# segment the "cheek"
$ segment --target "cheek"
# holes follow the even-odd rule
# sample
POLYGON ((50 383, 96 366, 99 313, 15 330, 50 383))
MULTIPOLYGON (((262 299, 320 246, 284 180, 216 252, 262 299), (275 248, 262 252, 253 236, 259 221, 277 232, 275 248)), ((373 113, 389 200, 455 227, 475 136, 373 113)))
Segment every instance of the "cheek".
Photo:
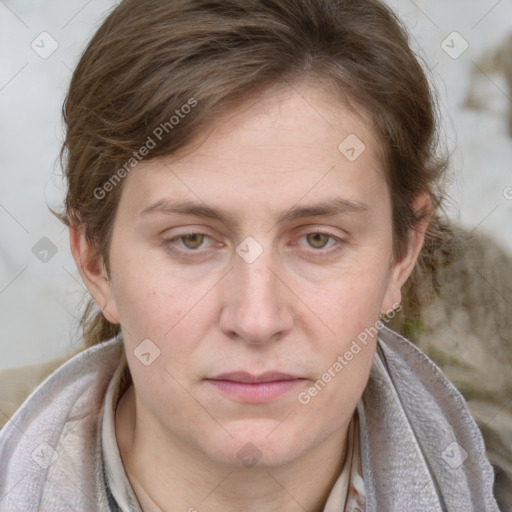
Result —
POLYGON ((308 423, 308 428, 323 431, 327 433, 331 432, 348 421, 358 402, 366 386, 371 368, 375 349, 375 340, 369 337, 364 342, 357 339, 349 343, 345 343, 342 349, 332 352, 325 361, 324 370, 312 384, 298 395, 297 399, 308 423))
POLYGON ((336 279, 313 290, 304 290, 304 296, 309 297, 308 301, 330 329, 332 335, 341 340, 346 340, 355 336, 364 329, 374 324, 379 317, 389 278, 389 270, 376 262, 371 265, 366 265, 361 268, 355 266, 344 272, 336 279))
POLYGON ((112 287, 113 297, 118 310, 126 341, 134 342, 147 338, 156 340, 161 337, 163 333, 174 325, 184 309, 183 300, 183 293, 180 293, 180 284, 170 276, 166 277, 161 266, 149 260, 147 255, 127 252, 120 243, 111 253, 112 269, 112 287))
POLYGON ((328 417, 330 422, 335 423, 344 419, 344 415, 355 407, 366 385, 372 365, 377 339, 379 314, 385 288, 382 269, 361 273, 355 272, 349 278, 342 280, 327 293, 323 293, 316 303, 318 310, 331 331, 321 344, 313 333, 311 338, 317 340, 314 347, 320 370, 315 383, 305 390, 299 402, 304 403, 312 417, 328 417))
POLYGON ((213 286, 218 278, 213 272, 186 272, 181 268, 173 264, 163 249, 151 246, 135 238, 131 240, 129 235, 123 236, 119 235, 113 239, 111 255, 112 278, 114 299, 117 305, 122 325, 128 330, 149 337, 161 337, 183 318, 197 317, 197 307, 213 286))
POLYGON ((310 325, 309 337, 313 340, 313 349, 320 364, 316 384, 305 391, 304 401, 308 402, 308 411, 331 415, 332 422, 344 411, 351 410, 356 404, 366 385, 373 359, 377 339, 379 315, 385 291, 387 271, 384 267, 375 265, 372 269, 359 272, 355 271, 348 275, 317 295, 312 303, 326 328, 321 328, 324 333, 323 342, 319 340, 319 328, 314 329, 312 324, 319 325, 318 321, 313 322, 313 315, 308 313, 308 317, 304 319, 304 325, 310 325))

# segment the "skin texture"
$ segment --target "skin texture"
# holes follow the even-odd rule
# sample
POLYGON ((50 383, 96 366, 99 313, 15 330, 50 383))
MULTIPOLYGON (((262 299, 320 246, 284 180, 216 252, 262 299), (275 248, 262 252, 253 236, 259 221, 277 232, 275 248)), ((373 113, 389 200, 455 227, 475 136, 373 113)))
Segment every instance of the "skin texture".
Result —
MULTIPOLYGON (((110 279, 100 256, 95 256, 78 226, 71 229, 71 249, 87 287, 109 321, 121 323, 128 362, 134 383, 121 398, 116 412, 116 433, 123 462, 135 487, 138 482, 162 510, 236 511, 321 510, 344 464, 348 425, 369 376, 376 340, 372 339, 307 405, 298 401, 298 394, 312 386, 363 331, 400 302, 400 289, 412 270, 423 241, 425 225, 412 234, 408 250, 400 262, 392 259, 391 197, 384 176, 381 148, 367 121, 316 84, 304 83, 261 95, 219 118, 193 150, 179 157, 171 156, 140 163, 126 178, 115 219, 110 254, 110 279), (245 403, 220 393, 206 378, 241 369, 257 375, 273 369, 304 378, 293 390, 265 403, 245 403), (233 223, 187 214, 153 212, 141 216, 141 211, 163 198, 192 201, 231 213, 233 223), (278 221, 278 216, 295 207, 311 206, 334 197, 366 204, 366 210, 278 221), (350 134, 355 134, 367 147, 355 161, 350 161, 337 147, 350 134), (144 339, 150 339, 161 354, 147 367, 133 353, 144 339), (263 251, 251 264, 239 255, 235 248, 250 235, 263 251), (245 447, 259 460, 254 467, 246 467, 238 454, 245 447), (178 238, 191 233, 201 233, 207 236, 178 238)), ((419 197, 418 208, 427 200, 419 197)))

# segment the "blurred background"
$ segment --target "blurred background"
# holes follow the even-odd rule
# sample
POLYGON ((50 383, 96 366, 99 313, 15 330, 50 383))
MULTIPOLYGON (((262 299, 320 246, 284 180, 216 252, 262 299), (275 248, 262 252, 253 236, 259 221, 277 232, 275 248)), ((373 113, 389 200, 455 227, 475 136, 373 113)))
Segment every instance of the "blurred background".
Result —
MULTIPOLYGON (((1 344, 0 369, 33 363, 62 355, 76 348, 80 342, 78 323, 85 289, 70 253, 67 229, 49 212, 48 207, 60 209, 64 194, 58 155, 63 137, 61 108, 72 71, 83 49, 109 10, 117 3, 107 0, 0 0, 0 306, 1 344)), ((394 0, 389 2, 409 27, 413 46, 429 69, 438 91, 446 143, 452 155, 448 210, 450 217, 470 230, 488 233, 512 255, 512 110, 512 2, 504 0, 394 0)))

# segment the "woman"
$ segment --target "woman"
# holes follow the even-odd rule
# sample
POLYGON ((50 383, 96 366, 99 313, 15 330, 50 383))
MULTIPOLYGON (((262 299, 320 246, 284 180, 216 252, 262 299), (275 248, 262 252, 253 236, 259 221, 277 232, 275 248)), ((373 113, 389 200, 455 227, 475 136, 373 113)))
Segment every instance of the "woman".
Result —
POLYGON ((64 108, 67 131, 62 153, 69 187, 61 220, 69 226, 72 255, 93 299, 83 316, 85 350, 56 370, 25 402, 0 435, 2 506, 9 510, 193 510, 498 511, 492 492, 494 472, 485 457, 483 440, 461 396, 422 352, 383 324, 401 308, 402 287, 415 288, 414 272, 428 264, 429 255, 446 236, 438 212, 443 198, 439 186, 447 162, 436 156, 434 107, 426 76, 408 45, 405 31, 391 12, 378 1, 300 0, 148 1, 125 0, 109 15, 89 44, 74 73, 64 108))

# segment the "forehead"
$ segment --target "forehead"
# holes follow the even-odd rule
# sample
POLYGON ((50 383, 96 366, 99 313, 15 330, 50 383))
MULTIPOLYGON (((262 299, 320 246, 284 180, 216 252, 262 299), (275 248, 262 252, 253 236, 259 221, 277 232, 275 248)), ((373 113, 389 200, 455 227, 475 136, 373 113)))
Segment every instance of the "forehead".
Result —
POLYGON ((171 155, 139 163, 127 178, 121 201, 132 213, 137 214, 163 199, 188 199, 233 210, 234 214, 242 215, 252 208, 264 208, 275 215, 280 215, 282 210, 300 202, 306 205, 315 201, 341 195, 346 200, 363 203, 373 196, 387 190, 384 177, 384 164, 382 148, 367 119, 360 113, 355 112, 332 93, 310 83, 266 93, 224 113, 210 126, 197 136, 196 140, 181 155, 171 155))
POLYGON ((314 159, 319 156, 351 156, 345 153, 340 145, 348 136, 354 142, 364 140, 365 150, 377 161, 382 159, 382 149, 377 136, 373 131, 373 122, 364 110, 349 102, 349 98, 312 81, 305 81, 295 86, 275 87, 243 102, 219 116, 216 121, 202 131, 197 137, 192 152, 185 151, 185 157, 208 158, 213 154, 239 157, 241 153, 250 150, 254 157, 256 152, 264 158, 266 152, 272 157, 276 154, 303 161, 304 155, 314 159))

